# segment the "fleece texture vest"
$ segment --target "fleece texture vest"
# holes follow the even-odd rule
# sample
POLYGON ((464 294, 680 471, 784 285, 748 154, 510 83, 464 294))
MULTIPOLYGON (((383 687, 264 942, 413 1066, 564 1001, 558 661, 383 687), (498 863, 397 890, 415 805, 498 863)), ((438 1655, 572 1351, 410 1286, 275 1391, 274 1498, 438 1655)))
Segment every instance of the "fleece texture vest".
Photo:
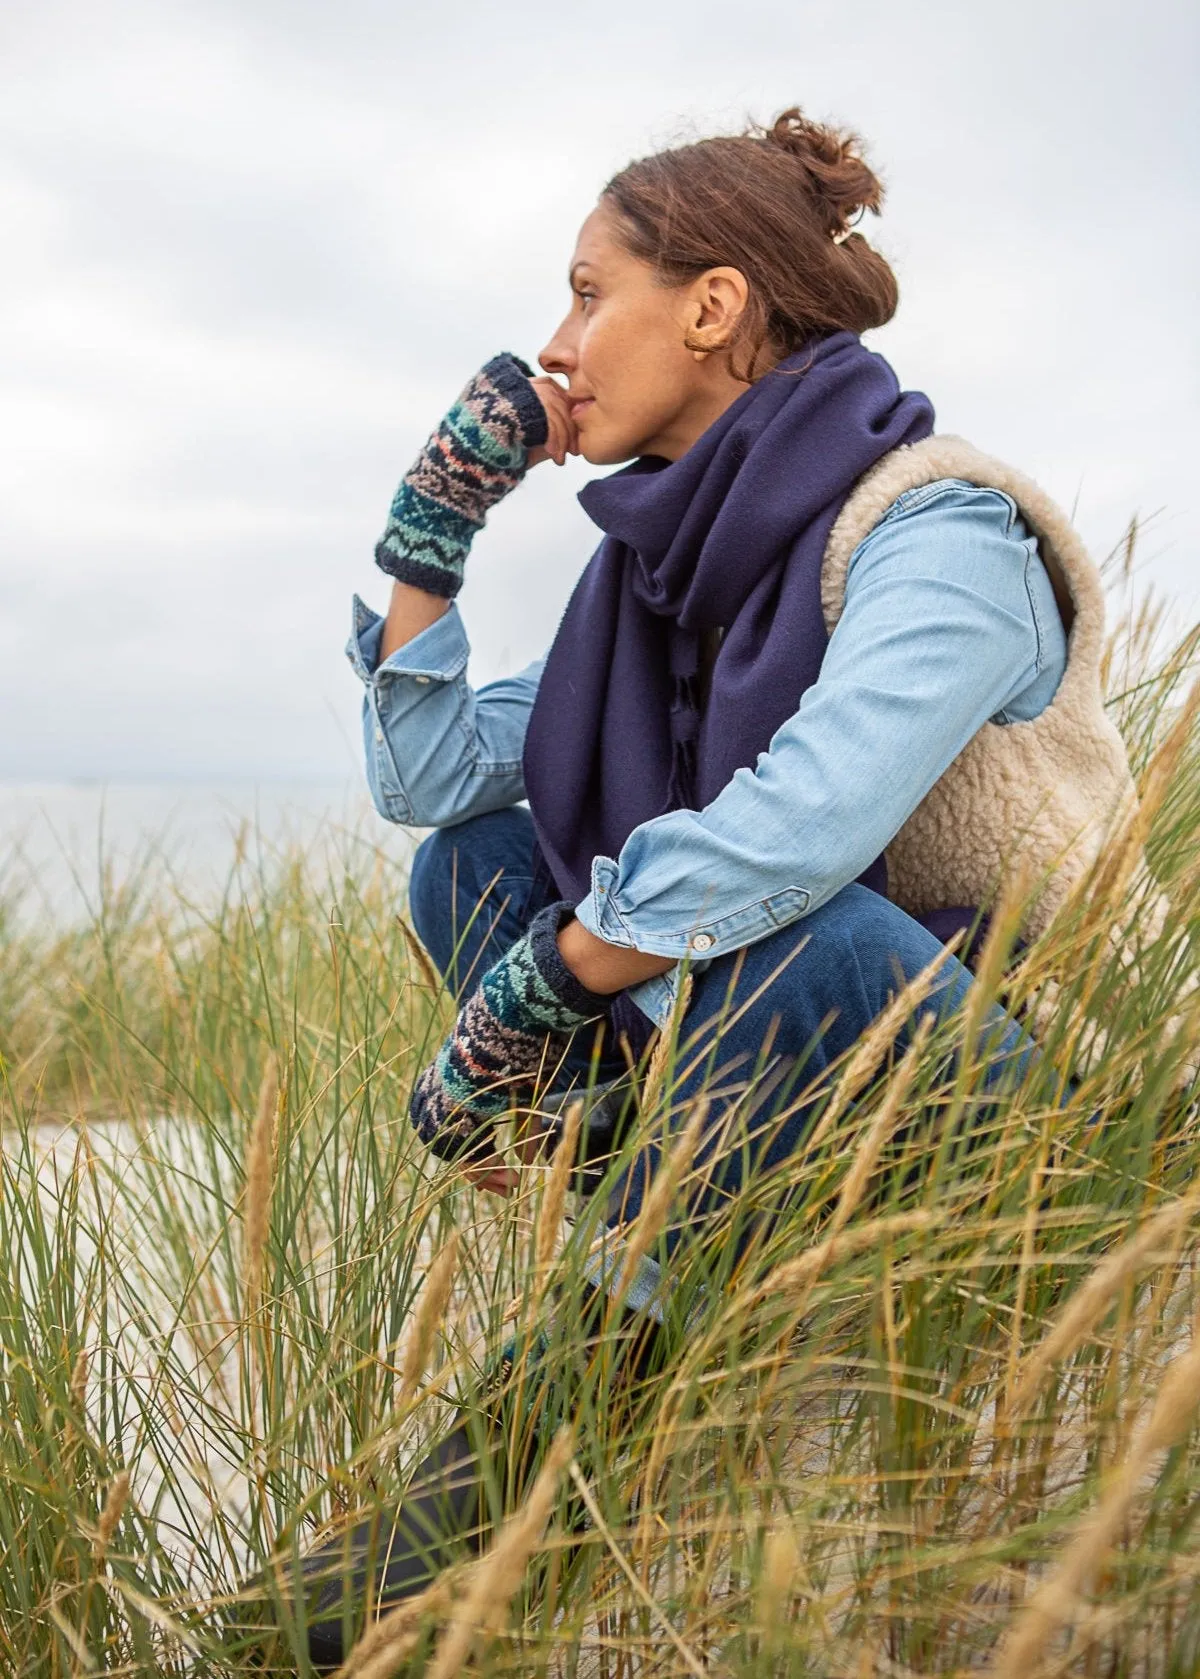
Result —
POLYGON ((1018 879, 1031 891, 1024 936, 1037 937, 1093 862, 1115 824, 1133 808, 1134 788, 1123 740, 1104 708, 1101 676, 1105 607, 1100 576, 1066 514, 1030 478, 951 435, 935 435, 889 452, 853 487, 831 531, 822 564, 821 596, 826 628, 831 634, 843 609, 852 553, 903 492, 950 477, 1007 492, 1038 543, 1068 632, 1068 659, 1058 690, 1044 712, 1030 721, 984 724, 904 824, 886 849, 888 896, 917 919, 948 906, 987 905, 1018 879))

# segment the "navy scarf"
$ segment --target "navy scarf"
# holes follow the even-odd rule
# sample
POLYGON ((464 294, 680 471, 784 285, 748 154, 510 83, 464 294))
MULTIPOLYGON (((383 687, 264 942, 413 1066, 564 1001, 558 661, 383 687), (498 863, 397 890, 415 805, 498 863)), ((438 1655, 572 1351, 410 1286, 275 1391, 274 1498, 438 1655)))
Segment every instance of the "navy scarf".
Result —
MULTIPOLYGON (((923 393, 901 391, 889 363, 841 330, 790 356, 746 390, 675 463, 649 456, 585 487, 578 499, 606 534, 570 599, 541 677, 523 751, 525 783, 539 844, 558 894, 577 902, 589 894, 591 862, 598 853, 615 858, 634 827, 673 808, 703 808, 741 768, 751 767, 817 677, 827 647, 819 580, 829 532, 853 484, 887 452, 930 435, 934 411, 923 393), (702 639, 719 626, 723 632, 702 714, 699 687, 702 639)), ((881 858, 860 878, 882 892, 887 886, 881 858)))

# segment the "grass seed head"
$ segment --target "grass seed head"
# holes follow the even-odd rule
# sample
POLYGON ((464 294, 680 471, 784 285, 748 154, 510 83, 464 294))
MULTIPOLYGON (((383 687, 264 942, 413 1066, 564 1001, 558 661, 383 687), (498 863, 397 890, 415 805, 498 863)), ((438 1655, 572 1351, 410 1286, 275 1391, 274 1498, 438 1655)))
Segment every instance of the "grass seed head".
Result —
POLYGON ((778 1636, 786 1621, 790 1599, 801 1569, 801 1558, 795 1534, 790 1523, 784 1522, 771 1530, 764 1543, 761 1575, 758 1590, 758 1622, 766 1634, 778 1636))
POLYGON ((1200 1208, 1200 1191, 1159 1208, 1134 1236, 1101 1261, 1069 1299, 1059 1319, 1026 1357, 1007 1411, 1008 1423, 1013 1423, 1029 1408, 1048 1370, 1079 1347, 1133 1276, 1151 1261, 1163 1243, 1200 1208))
POLYGON ((1176 1445, 1192 1423, 1200 1402, 1200 1322, 1194 1328, 1191 1348, 1171 1364, 1163 1379, 1149 1419, 1135 1437, 1127 1455, 1113 1475, 1095 1510, 1083 1519, 1056 1566, 1029 1601, 1002 1647, 995 1669, 995 1679, 1030 1679, 1040 1672, 1053 1638, 1079 1616, 1082 1594, 1089 1579, 1100 1569, 1127 1519, 1142 1484, 1157 1456, 1176 1445))
POLYGON ((442 1322, 458 1268, 460 1240, 458 1233, 453 1232, 431 1266, 406 1339, 401 1362, 401 1379, 397 1405, 404 1408, 416 1393, 428 1362, 438 1330, 442 1322))
POLYGON ((103 1560, 127 1503, 130 1489, 130 1475, 128 1471, 120 1471, 109 1485, 98 1521, 93 1547, 93 1554, 97 1562, 103 1560))
POLYGON ((422 985, 431 995, 436 996, 443 990, 443 982, 441 978, 415 932, 403 917, 397 917, 397 923, 412 962, 416 968, 422 985))
POLYGON ((691 1002, 693 990, 693 975, 687 972, 681 981, 669 1021, 659 1030, 653 1049, 643 1088, 642 1103, 644 1109, 648 1111, 659 1097, 671 1058, 677 1046, 679 1033, 691 1002))
POLYGON ((535 1291, 539 1299, 544 1289, 553 1260, 565 1211, 566 1201, 576 1161, 583 1117, 583 1099, 576 1099, 570 1103, 566 1113, 562 1136, 554 1153, 547 1176, 536 1228, 534 1262, 535 1291))
POLYGON ((422 1590, 383 1615, 365 1631, 335 1674, 334 1679, 392 1679, 410 1657, 421 1635, 422 1623, 430 1616, 444 1612, 456 1591, 461 1589, 470 1572, 470 1568, 446 1570, 422 1590))
POLYGON ((709 1102, 702 1096, 692 1103, 687 1121, 673 1144, 660 1161, 641 1209, 622 1244, 620 1280, 610 1299, 610 1315, 616 1312, 621 1300, 632 1285, 641 1262, 663 1229, 677 1191, 692 1162, 705 1125, 709 1108, 709 1102))

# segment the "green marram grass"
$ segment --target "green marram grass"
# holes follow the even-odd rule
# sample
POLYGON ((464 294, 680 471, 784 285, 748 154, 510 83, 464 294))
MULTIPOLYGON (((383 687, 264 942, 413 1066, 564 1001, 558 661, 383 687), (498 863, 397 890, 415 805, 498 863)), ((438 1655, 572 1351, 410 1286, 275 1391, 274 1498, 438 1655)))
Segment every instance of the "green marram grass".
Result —
MULTIPOLYGON (((89 924, 42 930, 10 895, 0 915, 0 1046, 3 1056, 0 1216, 0 1673, 22 1677, 306 1671, 294 1620, 271 1646, 221 1643, 247 1574, 402 1487, 406 1471, 503 1339, 551 1311, 547 1364, 570 1424, 535 1486, 492 1490, 512 1518, 490 1554, 444 1579, 414 1614, 373 1631, 351 1670, 544 1674, 917 1675, 966 1673, 1190 1676, 1200 1671, 1200 1355, 1196 1350, 1200 1135, 1188 1059, 1200 1037, 1200 753, 1190 695, 1197 635, 1164 646, 1161 622, 1144 608, 1113 639, 1107 683, 1146 795, 1145 834, 1112 844, 1087 887, 1035 947, 1008 961, 1012 905, 997 913, 980 994, 1037 1014, 1044 1064, 1000 1101, 982 1100, 971 1023, 927 1033, 901 1064, 878 1031, 825 1081, 807 1148, 789 1164, 789 1216, 761 1220, 779 1183, 755 1183, 701 1247, 692 1238, 666 1311, 671 1351, 659 1380, 622 1394, 608 1358, 582 1358, 571 1334, 597 1212, 544 1163, 503 1203, 430 1166, 404 1117, 410 1082, 435 1048, 452 1012, 403 921, 404 865, 349 834, 336 869, 246 844, 219 902, 191 903, 148 868, 108 887, 89 924), (1157 930, 1146 906, 1164 890, 1172 912, 1157 930), (1115 954, 1133 926, 1136 967, 1115 954), (752 1232, 735 1266, 731 1236, 752 1232)), ((689 1052, 678 1029, 643 1074, 640 1127, 656 1123, 689 1052)), ((629 1239, 653 1256, 672 1210, 660 1199, 629 1239)), ((687 1113, 673 1113, 680 1194, 688 1188, 687 1113)))

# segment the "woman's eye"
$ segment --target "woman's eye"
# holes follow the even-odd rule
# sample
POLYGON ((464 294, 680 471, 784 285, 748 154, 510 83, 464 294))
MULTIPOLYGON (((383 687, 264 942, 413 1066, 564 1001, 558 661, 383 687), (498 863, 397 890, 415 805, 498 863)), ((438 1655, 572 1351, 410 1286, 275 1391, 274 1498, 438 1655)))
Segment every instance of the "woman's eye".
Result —
POLYGON ((591 301, 595 299, 596 294, 589 291, 581 291, 577 293, 580 300, 581 306, 585 306, 591 301))

